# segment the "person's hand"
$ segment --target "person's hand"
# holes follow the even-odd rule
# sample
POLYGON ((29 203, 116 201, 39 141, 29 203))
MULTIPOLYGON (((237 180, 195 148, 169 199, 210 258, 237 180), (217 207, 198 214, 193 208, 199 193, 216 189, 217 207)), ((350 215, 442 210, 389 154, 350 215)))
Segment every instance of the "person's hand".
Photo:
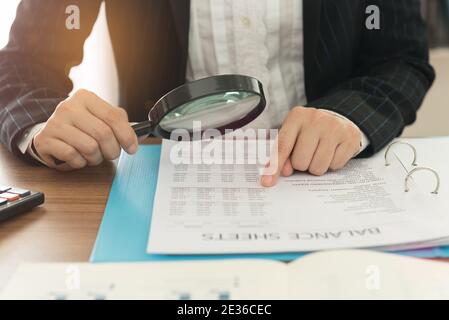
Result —
POLYGON ((41 131, 35 136, 33 141, 34 147, 41 159, 50 167, 65 171, 82 168, 86 166, 94 166, 100 164, 104 159, 111 160, 116 159, 120 154, 122 147, 127 153, 134 154, 138 148, 138 140, 128 121, 126 110, 117 107, 113 107, 93 93, 86 90, 79 90, 70 97, 60 103, 41 131), (59 165, 57 159, 64 163, 59 165))
POLYGON ((261 185, 268 187, 275 185, 280 175, 289 176, 293 174, 294 170, 303 171, 307 171, 314 175, 320 176, 324 174, 329 170, 337 170, 343 168, 347 162, 359 152, 361 140, 361 133, 358 127, 351 122, 325 111, 313 108, 299 107, 295 107, 289 113, 285 119, 278 134, 276 146, 277 154, 272 155, 269 165, 261 177, 261 185))

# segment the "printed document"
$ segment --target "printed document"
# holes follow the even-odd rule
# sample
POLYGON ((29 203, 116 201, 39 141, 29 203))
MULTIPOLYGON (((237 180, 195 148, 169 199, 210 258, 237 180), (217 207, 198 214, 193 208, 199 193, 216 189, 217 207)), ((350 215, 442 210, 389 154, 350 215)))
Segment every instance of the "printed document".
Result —
MULTIPOLYGON (((148 253, 167 254, 220 254, 245 253, 296 252, 346 248, 379 247, 386 249, 390 246, 405 245, 409 248, 415 243, 422 247, 429 241, 440 240, 449 237, 449 216, 441 206, 435 204, 437 195, 411 181, 409 193, 404 191, 404 181, 409 165, 397 156, 392 157, 390 166, 385 166, 383 151, 371 158, 351 160, 344 169, 319 177, 304 173, 296 173, 290 177, 281 177, 276 186, 267 189, 259 184, 259 168, 257 164, 228 164, 176 163, 170 158, 171 151, 179 142, 164 140, 162 147, 157 189, 155 196, 148 246, 148 253)), ((189 145, 194 155, 202 149, 191 146, 196 143, 206 144, 203 142, 181 142, 189 145)))

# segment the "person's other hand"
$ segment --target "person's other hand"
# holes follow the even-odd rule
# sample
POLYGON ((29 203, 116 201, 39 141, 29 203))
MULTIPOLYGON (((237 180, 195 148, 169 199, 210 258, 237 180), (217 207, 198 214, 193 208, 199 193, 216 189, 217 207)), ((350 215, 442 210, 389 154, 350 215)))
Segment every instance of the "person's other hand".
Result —
POLYGON ((270 168, 273 172, 265 171, 260 179, 263 186, 270 187, 276 184, 277 180, 280 175, 289 176, 293 174, 294 170, 305 171, 318 176, 325 174, 329 170, 337 170, 343 168, 348 161, 355 156, 360 149, 361 137, 361 132, 358 127, 348 120, 325 111, 313 108, 299 107, 295 107, 289 113, 285 119, 279 131, 275 151, 277 148, 277 162, 276 159, 276 153, 272 158, 270 165, 275 164, 270 168))
POLYGON ((134 154, 138 148, 138 140, 128 121, 126 110, 117 107, 113 107, 93 93, 82 89, 60 103, 41 131, 35 136, 33 141, 34 147, 41 159, 50 167, 65 171, 79 169, 88 166, 94 166, 100 164, 104 159, 109 160, 116 159, 120 154, 122 147, 127 153, 134 154), (65 163, 58 165, 58 160, 65 163))

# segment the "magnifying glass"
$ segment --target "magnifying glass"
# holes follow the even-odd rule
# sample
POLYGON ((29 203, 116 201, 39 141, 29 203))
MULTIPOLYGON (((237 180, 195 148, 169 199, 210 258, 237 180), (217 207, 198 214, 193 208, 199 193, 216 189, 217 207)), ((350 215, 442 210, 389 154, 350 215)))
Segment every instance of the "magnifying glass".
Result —
MULTIPOLYGON (((236 130, 248 124, 258 117, 266 107, 266 101, 262 84, 255 78, 243 75, 219 75, 201 79, 179 86, 166 94, 150 109, 147 121, 137 123, 131 126, 138 137, 150 135, 170 139, 173 131, 181 129, 189 133, 191 140, 201 138, 204 131, 211 129, 217 129, 223 136, 226 130, 236 130), (199 134, 194 134, 194 124, 198 120, 201 126, 199 134)), ((65 163, 55 158, 55 164, 59 165, 65 163)))
POLYGON ((180 86, 169 92, 158 101, 150 110, 148 116, 149 120, 135 124, 132 127, 138 137, 149 135, 170 139, 171 133, 178 129, 182 129, 190 134, 191 139, 194 140, 201 136, 204 131, 210 129, 216 129, 223 135, 226 129, 236 130, 250 123, 260 115, 266 106, 266 101, 262 84, 255 78, 242 75, 218 75, 197 80, 180 86), (200 122, 200 134, 193 135, 193 131, 198 129, 193 126, 196 121, 200 122))

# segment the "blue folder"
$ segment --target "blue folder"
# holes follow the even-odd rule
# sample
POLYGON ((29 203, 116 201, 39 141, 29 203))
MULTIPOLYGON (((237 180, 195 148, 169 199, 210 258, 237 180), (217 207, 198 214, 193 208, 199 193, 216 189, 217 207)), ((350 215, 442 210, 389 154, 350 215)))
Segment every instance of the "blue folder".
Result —
MULTIPOLYGON (((102 221, 91 257, 91 262, 129 262, 154 261, 201 260, 238 258, 243 259, 249 258, 270 259, 285 261, 291 261, 306 254, 304 253, 259 254, 217 255, 160 255, 150 254, 146 252, 154 198, 156 188, 161 147, 160 145, 142 145, 136 155, 132 156, 123 153, 119 161, 116 174, 112 186, 102 221)), ((424 258, 449 257, 449 247, 440 247, 436 248, 398 252, 402 254, 424 258)))

